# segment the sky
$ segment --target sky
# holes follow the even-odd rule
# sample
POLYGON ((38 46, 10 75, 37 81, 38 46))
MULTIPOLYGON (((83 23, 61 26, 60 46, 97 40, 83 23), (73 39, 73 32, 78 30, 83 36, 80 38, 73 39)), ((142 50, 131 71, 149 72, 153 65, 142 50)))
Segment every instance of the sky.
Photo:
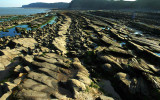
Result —
POLYGON ((71 2, 71 0, 0 0, 0 7, 22 7, 20 6, 24 5, 36 2, 44 2, 48 3, 61 2, 71 2))
MULTIPOLYGON (((36 2, 44 2, 48 3, 61 2, 70 2, 73 0, 0 0, 0 7, 22 7, 20 6, 24 5, 36 2)), ((123 0, 126 1, 136 1, 134 0, 123 0)))

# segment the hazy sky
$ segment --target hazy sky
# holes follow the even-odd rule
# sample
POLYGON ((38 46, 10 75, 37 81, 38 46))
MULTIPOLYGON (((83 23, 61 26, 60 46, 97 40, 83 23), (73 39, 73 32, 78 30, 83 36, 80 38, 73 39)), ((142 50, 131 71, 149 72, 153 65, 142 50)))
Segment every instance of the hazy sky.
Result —
POLYGON ((0 7, 21 7, 22 5, 29 4, 35 2, 44 2, 48 3, 61 2, 71 2, 71 0, 0 0, 0 7))
MULTIPOLYGON (((0 0, 0 7, 22 7, 20 6, 24 5, 36 2, 44 2, 48 3, 61 2, 70 2, 73 0, 0 0)), ((134 0, 123 0, 126 1, 136 1, 134 0)))

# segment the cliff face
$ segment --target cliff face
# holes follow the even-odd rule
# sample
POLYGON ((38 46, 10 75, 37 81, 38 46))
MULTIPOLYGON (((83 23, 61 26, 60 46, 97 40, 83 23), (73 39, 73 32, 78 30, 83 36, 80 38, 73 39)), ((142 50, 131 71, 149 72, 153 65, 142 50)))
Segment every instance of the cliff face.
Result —
POLYGON ((69 4, 70 3, 66 3, 60 2, 58 3, 32 3, 28 5, 23 5, 22 8, 54 8, 61 9, 68 8, 69 4))
POLYGON ((133 5, 134 2, 130 2, 124 1, 126 2, 120 1, 115 1, 117 2, 110 0, 73 0, 70 4, 69 8, 74 9, 112 9, 127 8, 131 6, 129 5, 133 5))
POLYGON ((141 6, 143 8, 153 9, 157 9, 160 10, 160 5, 159 7, 160 3, 160 0, 137 0, 137 5, 141 6))
POLYGON ((72 9, 97 9, 95 10, 100 9, 125 9, 131 8, 138 9, 160 9, 159 3, 160 5, 160 0, 138 0, 134 2, 119 0, 120 1, 110 0, 72 0, 72 2, 70 4, 69 8, 72 9))

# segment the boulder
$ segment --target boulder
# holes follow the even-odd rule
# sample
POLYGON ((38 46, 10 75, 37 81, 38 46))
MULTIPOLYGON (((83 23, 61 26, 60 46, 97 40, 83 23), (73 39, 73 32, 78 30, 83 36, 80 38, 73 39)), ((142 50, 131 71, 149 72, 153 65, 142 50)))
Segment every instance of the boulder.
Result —
MULTIPOLYGON (((112 67, 112 69, 114 69, 116 71, 121 71, 123 68, 119 62, 117 62, 113 59, 111 58, 113 57, 102 55, 98 55, 98 59, 103 62, 106 63, 108 63, 112 65, 112 66, 109 65, 109 67, 107 64, 106 68, 110 68, 112 67)), ((106 67, 104 66, 103 66, 104 68, 106 67)), ((108 69, 106 69, 106 70, 107 70, 108 69)))
POLYGON ((107 63, 103 65, 102 66, 102 67, 104 70, 105 71, 109 73, 109 74, 113 74, 113 75, 117 73, 118 71, 116 67, 115 66, 108 63, 107 63))
POLYGON ((84 83, 80 82, 81 81, 74 79, 72 79, 68 81, 71 86, 71 87, 75 93, 75 91, 82 91, 86 90, 86 87, 84 83))
POLYGON ((151 98, 147 95, 149 94, 149 89, 146 83, 148 82, 146 81, 141 77, 135 78, 136 77, 131 78, 128 74, 120 72, 115 75, 116 80, 118 83, 117 87, 121 90, 121 93, 119 94, 128 94, 128 96, 123 96, 126 98, 130 98, 130 97, 134 98, 132 100, 137 99, 141 99, 144 98, 140 96, 142 95, 138 95, 136 94, 141 94, 149 98, 151 98))
POLYGON ((15 27, 16 32, 19 33, 24 30, 25 30, 25 28, 17 27, 15 27))

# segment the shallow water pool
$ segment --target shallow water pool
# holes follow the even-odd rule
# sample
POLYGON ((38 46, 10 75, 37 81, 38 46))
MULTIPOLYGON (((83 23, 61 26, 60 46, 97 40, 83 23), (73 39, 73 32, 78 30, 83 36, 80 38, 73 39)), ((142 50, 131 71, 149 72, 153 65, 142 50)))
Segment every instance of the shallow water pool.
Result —
POLYGON ((57 22, 55 20, 57 19, 57 15, 56 17, 54 17, 47 23, 41 26, 41 28, 42 28, 48 24, 52 24, 57 22))
POLYGON ((16 26, 7 30, 9 31, 7 32, 0 31, 0 37, 9 36, 13 37, 17 35, 20 35, 22 33, 17 33, 16 31, 16 27, 26 28, 26 30, 30 30, 32 29, 27 26, 29 25, 18 25, 16 26))
POLYGON ((120 46, 124 47, 123 46, 127 44, 125 42, 121 42, 120 45, 120 46))
POLYGON ((159 56, 160 56, 160 53, 154 53, 159 56))

